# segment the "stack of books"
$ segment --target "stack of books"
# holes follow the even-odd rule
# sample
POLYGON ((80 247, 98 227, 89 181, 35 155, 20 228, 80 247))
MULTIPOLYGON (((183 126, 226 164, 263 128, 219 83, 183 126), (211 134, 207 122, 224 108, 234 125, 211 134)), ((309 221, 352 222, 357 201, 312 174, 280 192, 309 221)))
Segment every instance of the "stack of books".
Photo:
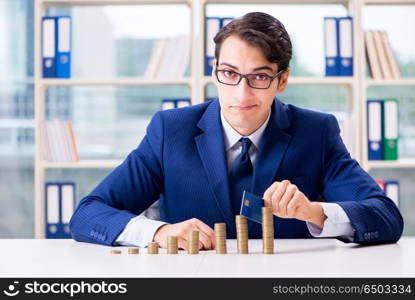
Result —
POLYGON ((175 38, 157 40, 154 45, 150 59, 146 69, 144 77, 149 79, 153 78, 162 79, 172 79, 183 78, 185 75, 190 63, 191 51, 191 41, 190 36, 186 35, 174 37, 175 38))
POLYGON ((372 78, 377 79, 399 79, 401 76, 399 68, 397 62, 396 58, 393 53, 389 39, 386 31, 374 30, 369 30, 364 32, 365 38, 365 43, 367 59, 371 76, 372 78))
POLYGON ((79 154, 77 149, 75 137, 72 122, 70 121, 52 120, 54 121, 43 121, 40 125, 40 129, 42 137, 43 145, 42 143, 43 155, 43 160, 50 162, 72 162, 79 161, 79 154))

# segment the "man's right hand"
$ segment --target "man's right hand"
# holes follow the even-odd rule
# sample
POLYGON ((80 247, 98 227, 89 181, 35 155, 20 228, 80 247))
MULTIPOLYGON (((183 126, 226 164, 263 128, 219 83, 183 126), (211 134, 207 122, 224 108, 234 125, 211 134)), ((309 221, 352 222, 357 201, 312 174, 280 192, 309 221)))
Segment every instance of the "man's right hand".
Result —
POLYGON ((199 230, 199 249, 210 250, 215 248, 215 235, 213 229, 198 219, 194 218, 179 223, 171 224, 167 224, 162 226, 155 232, 153 240, 158 243, 161 248, 167 248, 167 236, 177 236, 178 242, 178 247, 187 250, 188 233, 193 230, 199 230))

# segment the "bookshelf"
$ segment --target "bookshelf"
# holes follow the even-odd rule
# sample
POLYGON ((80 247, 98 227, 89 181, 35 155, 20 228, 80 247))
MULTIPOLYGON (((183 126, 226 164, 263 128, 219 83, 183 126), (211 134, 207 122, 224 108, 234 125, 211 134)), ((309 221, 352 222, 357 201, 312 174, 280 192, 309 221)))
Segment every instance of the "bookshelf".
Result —
MULTIPOLYGON (((181 85, 189 87, 192 104, 202 103, 206 96, 206 87, 213 82, 210 76, 204 76, 204 38, 206 6, 210 4, 291 4, 300 5, 337 4, 343 5, 353 18, 354 52, 354 76, 348 77, 302 77, 290 76, 289 85, 341 85, 347 90, 348 106, 356 121, 355 125, 356 131, 354 135, 353 142, 355 149, 355 157, 366 171, 375 168, 415 168, 415 159, 401 159, 397 161, 367 161, 366 130, 366 107, 367 89, 372 86, 415 86, 415 78, 404 78, 397 80, 377 80, 366 78, 365 71, 366 65, 363 30, 364 7, 368 5, 415 5, 415 0, 363 0, 359 1, 349 0, 261 0, 257 1, 249 0, 35 0, 35 79, 35 124, 38 124, 45 119, 45 92, 48 87, 57 86, 146 86, 181 85), (191 18, 190 30, 191 46, 190 76, 186 78, 179 78, 171 80, 137 77, 102 79, 43 79, 41 69, 41 19, 44 12, 48 7, 71 6, 142 5, 170 5, 172 4, 185 4, 190 8, 191 18)), ((104 160, 81 160, 77 162, 47 162, 42 160, 40 135, 39 126, 36 126, 35 137, 35 238, 44 238, 44 191, 45 173, 47 169, 111 169, 119 165, 123 161, 118 159, 104 160)))

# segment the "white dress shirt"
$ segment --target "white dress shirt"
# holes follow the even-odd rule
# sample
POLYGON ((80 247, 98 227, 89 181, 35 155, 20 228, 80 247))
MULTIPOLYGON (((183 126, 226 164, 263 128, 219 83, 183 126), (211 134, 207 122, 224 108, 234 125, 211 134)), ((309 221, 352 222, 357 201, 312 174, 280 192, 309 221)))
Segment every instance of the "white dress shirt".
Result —
MULTIPOLYGON (((144 247, 153 240, 154 235, 158 228, 168 223, 159 221, 160 216, 157 201, 149 209, 138 216, 131 219, 122 232, 116 240, 116 244, 131 246, 137 246, 144 247)), ((341 237, 353 241, 354 230, 347 215, 342 207, 335 203, 331 203, 319 202, 323 209, 324 213, 327 217, 322 228, 319 227, 310 222, 306 222, 310 234, 314 237, 341 237)), ((242 136, 227 122, 221 110, 221 119, 228 164, 228 170, 231 170, 233 162, 241 152, 242 148, 242 144, 239 140, 243 137, 249 138, 252 143, 249 152, 250 157, 253 167, 255 166, 256 156, 261 138, 270 118, 270 112, 264 124, 249 136, 242 136)))

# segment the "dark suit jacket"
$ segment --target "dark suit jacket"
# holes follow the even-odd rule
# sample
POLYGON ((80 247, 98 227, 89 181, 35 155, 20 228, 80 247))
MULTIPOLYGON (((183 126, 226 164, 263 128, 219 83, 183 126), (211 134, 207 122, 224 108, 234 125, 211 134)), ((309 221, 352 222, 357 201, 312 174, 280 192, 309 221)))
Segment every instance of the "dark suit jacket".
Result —
MULTIPOLYGON (((156 113, 147 129, 147 134, 138 147, 130 153, 123 163, 111 172, 90 194, 81 200, 70 222, 71 233, 74 239, 80 241, 112 245, 131 218, 139 214, 160 198, 161 219, 172 224, 196 217, 213 228, 215 222, 227 222, 227 238, 235 238, 236 234, 234 217, 229 196, 227 163, 218 99, 198 105, 156 113)), ((275 98, 270 119, 260 142, 253 177, 252 191, 260 196, 275 181, 290 180, 312 201, 324 201, 338 203, 347 214, 355 231, 354 243, 377 243, 396 242, 403 232, 403 220, 399 210, 374 181, 349 154, 340 136, 338 124, 334 116, 284 104, 275 98)), ((275 238, 312 238, 305 222, 299 220, 274 217, 275 238)), ((249 221, 249 238, 261 238, 261 225, 249 221)))

